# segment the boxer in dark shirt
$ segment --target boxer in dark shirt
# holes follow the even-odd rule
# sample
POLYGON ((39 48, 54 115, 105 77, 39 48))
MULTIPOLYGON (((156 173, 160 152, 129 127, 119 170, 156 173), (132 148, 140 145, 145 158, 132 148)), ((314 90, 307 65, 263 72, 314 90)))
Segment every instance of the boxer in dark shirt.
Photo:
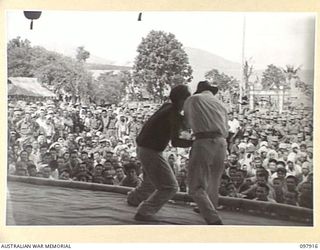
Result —
POLYGON ((145 124, 142 129, 136 140, 137 144, 137 155, 142 164, 143 172, 143 180, 140 186, 129 193, 127 201, 131 205, 138 206, 138 211, 135 216, 136 220, 149 221, 156 220, 153 216, 156 212, 160 210, 163 205, 174 196, 178 189, 178 183, 171 167, 163 156, 163 152, 170 141, 174 147, 191 147, 193 141, 179 138, 179 132, 183 124, 183 117, 180 113, 186 98, 191 95, 186 85, 178 85, 171 90, 170 95, 171 103, 166 103, 157 111, 149 119, 145 124))

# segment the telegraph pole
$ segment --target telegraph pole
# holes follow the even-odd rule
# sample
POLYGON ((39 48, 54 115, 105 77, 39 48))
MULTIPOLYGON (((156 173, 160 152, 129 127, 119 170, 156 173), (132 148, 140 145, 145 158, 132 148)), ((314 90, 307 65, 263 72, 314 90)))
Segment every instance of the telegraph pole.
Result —
POLYGON ((243 94, 244 76, 244 72, 245 54, 245 40, 246 22, 246 17, 244 14, 243 23, 243 29, 242 46, 242 56, 241 73, 241 78, 239 84, 239 113, 243 112, 242 111, 242 100, 243 94))

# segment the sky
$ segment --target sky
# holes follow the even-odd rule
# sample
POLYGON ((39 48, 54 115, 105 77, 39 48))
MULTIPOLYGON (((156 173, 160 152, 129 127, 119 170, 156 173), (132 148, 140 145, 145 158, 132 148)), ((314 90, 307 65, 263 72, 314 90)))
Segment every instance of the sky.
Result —
POLYGON ((124 65, 135 60, 137 47, 143 38, 152 30, 161 30, 175 34, 176 38, 186 47, 202 49, 231 61, 241 63, 242 59, 242 45, 244 36, 244 58, 253 63, 256 69, 264 69, 270 63, 283 67, 288 64, 304 67, 302 69, 314 69, 315 21, 315 15, 311 13, 253 13, 219 12, 142 12, 142 21, 137 21, 139 12, 108 12, 104 11, 98 12, 74 11, 43 11, 41 17, 33 22, 34 28, 30 30, 30 21, 25 18, 22 10, 7 11, 7 40, 20 36, 21 38, 30 40, 33 45, 40 45, 48 49, 74 56, 77 46, 83 46, 93 55, 114 63, 124 65))

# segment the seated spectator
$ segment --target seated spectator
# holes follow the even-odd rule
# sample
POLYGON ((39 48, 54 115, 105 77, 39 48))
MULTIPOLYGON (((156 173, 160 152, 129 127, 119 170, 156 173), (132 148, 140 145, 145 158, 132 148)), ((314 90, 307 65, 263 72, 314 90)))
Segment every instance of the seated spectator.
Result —
POLYGON ((38 165, 39 172, 40 170, 41 172, 43 168, 47 166, 49 166, 49 164, 51 160, 51 154, 48 152, 47 152, 42 156, 42 160, 38 165))
POLYGON ((104 184, 113 185, 114 185, 114 178, 113 173, 114 171, 112 165, 108 166, 110 165, 105 165, 103 170, 102 175, 104 179, 104 184))
POLYGON ((255 194, 255 198, 252 200, 260 201, 271 202, 276 203, 274 202, 276 201, 269 197, 269 195, 270 189, 268 185, 264 183, 258 183, 256 187, 255 194))
POLYGON ((303 207, 313 209, 313 196, 312 183, 308 181, 307 182, 303 182, 301 185, 300 192, 298 196, 298 203, 300 207, 303 207))
POLYGON ((187 179, 187 173, 186 169, 181 169, 178 174, 177 177, 177 179, 179 187, 179 191, 182 192, 187 192, 187 182, 186 177, 187 179))
POLYGON ((221 178, 221 180, 219 190, 219 195, 223 196, 227 196, 228 192, 227 193, 227 189, 226 187, 229 182, 231 182, 230 177, 228 175, 224 174, 223 174, 221 178))
POLYGON ((284 201, 284 190, 285 192, 284 184, 284 180, 280 178, 276 177, 275 177, 272 182, 272 185, 275 191, 275 201, 278 203, 283 203, 284 201))
POLYGON ((309 162, 305 161, 302 165, 301 175, 299 177, 299 181, 300 183, 308 181, 307 180, 310 172, 311 164, 309 162))
POLYGON ((173 170, 174 174, 178 174, 180 169, 179 168, 178 164, 177 164, 175 155, 174 154, 170 154, 168 157, 168 162, 172 170, 173 170))
POLYGON ((296 191, 285 191, 284 194, 284 204, 296 206, 298 206, 298 192, 296 191))
POLYGON ((286 190, 289 191, 297 191, 298 179, 294 176, 292 175, 288 175, 290 176, 287 176, 285 180, 286 190))
POLYGON ((78 157, 78 155, 77 151, 73 151, 70 153, 70 157, 69 159, 66 163, 66 167, 71 170, 70 175, 71 173, 71 178, 75 177, 75 174, 77 170, 79 167, 79 165, 81 161, 78 157))
POLYGON ((87 180, 91 180, 91 175, 87 168, 87 166, 86 162, 80 162, 78 166, 77 168, 76 166, 76 168, 72 170, 72 175, 74 179, 78 179, 79 174, 80 175, 84 175, 87 176, 87 180))
POLYGON ((92 182, 95 183, 102 183, 100 184, 104 183, 104 179, 103 174, 104 166, 101 164, 97 164, 93 171, 92 176, 92 182))
POLYGON ((279 164, 277 167, 277 168, 275 173, 271 175, 270 180, 271 184, 274 178, 278 178, 282 180, 283 181, 285 180, 287 171, 286 170, 284 166, 279 164))
POLYGON ((43 179, 44 178, 54 179, 53 178, 51 174, 51 168, 48 166, 44 166, 41 171, 43 175, 43 179))
POLYGON ((259 184, 264 184, 268 186, 268 198, 271 200, 275 200, 275 196, 276 197, 274 189, 270 186, 268 184, 268 178, 269 176, 267 171, 266 170, 262 170, 262 171, 257 172, 256 180, 254 184, 247 190, 246 190, 241 193, 243 196, 244 197, 248 199, 252 199, 256 197, 256 190, 259 184))
POLYGON ((227 196, 229 197, 240 198, 241 198, 240 192, 239 194, 237 191, 237 189, 234 183, 230 182, 226 185, 227 196))
POLYGON ((28 175, 32 177, 36 177, 37 171, 37 169, 35 165, 33 164, 32 164, 27 167, 28 175))
POLYGON ((137 168, 136 164, 129 163, 125 165, 124 166, 126 177, 123 181, 121 186, 136 187, 141 184, 141 179, 138 177, 137 172, 137 168))
POLYGON ((17 168, 14 174, 14 175, 21 176, 28 176, 28 174, 27 169, 22 168, 18 168, 18 170, 17 168))
POLYGON ((59 176, 59 179, 62 180, 66 180, 71 181, 72 179, 70 177, 70 173, 67 169, 63 169, 65 170, 62 170, 59 176))
POLYGON ((292 160, 288 160, 287 163, 287 168, 286 166, 287 172, 288 175, 292 175, 299 178, 299 177, 301 174, 301 167, 295 164, 292 160))
MULTIPOLYGON (((16 162, 15 167, 16 173, 15 173, 17 176, 17 170, 25 169, 27 171, 28 166, 30 165, 34 165, 34 163, 28 159, 28 155, 27 151, 23 150, 20 153, 20 160, 16 162)), ((20 171, 20 173, 23 173, 23 171, 20 171)))
POLYGON ((114 168, 116 175, 114 178, 114 185, 122 185, 123 180, 127 177, 126 176, 124 172, 123 167, 119 165, 116 165, 114 168))

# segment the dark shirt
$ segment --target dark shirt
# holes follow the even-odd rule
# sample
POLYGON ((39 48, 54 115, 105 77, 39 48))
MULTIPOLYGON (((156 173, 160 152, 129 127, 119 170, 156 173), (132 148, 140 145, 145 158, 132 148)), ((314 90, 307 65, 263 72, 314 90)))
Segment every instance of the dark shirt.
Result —
POLYGON ((172 146, 177 147, 192 147, 192 141, 178 138, 180 130, 183 124, 183 117, 174 106, 170 103, 166 103, 161 106, 159 110, 154 113, 144 125, 136 140, 138 146, 147 148, 155 150, 160 152, 164 150, 167 146, 171 139, 172 146))

